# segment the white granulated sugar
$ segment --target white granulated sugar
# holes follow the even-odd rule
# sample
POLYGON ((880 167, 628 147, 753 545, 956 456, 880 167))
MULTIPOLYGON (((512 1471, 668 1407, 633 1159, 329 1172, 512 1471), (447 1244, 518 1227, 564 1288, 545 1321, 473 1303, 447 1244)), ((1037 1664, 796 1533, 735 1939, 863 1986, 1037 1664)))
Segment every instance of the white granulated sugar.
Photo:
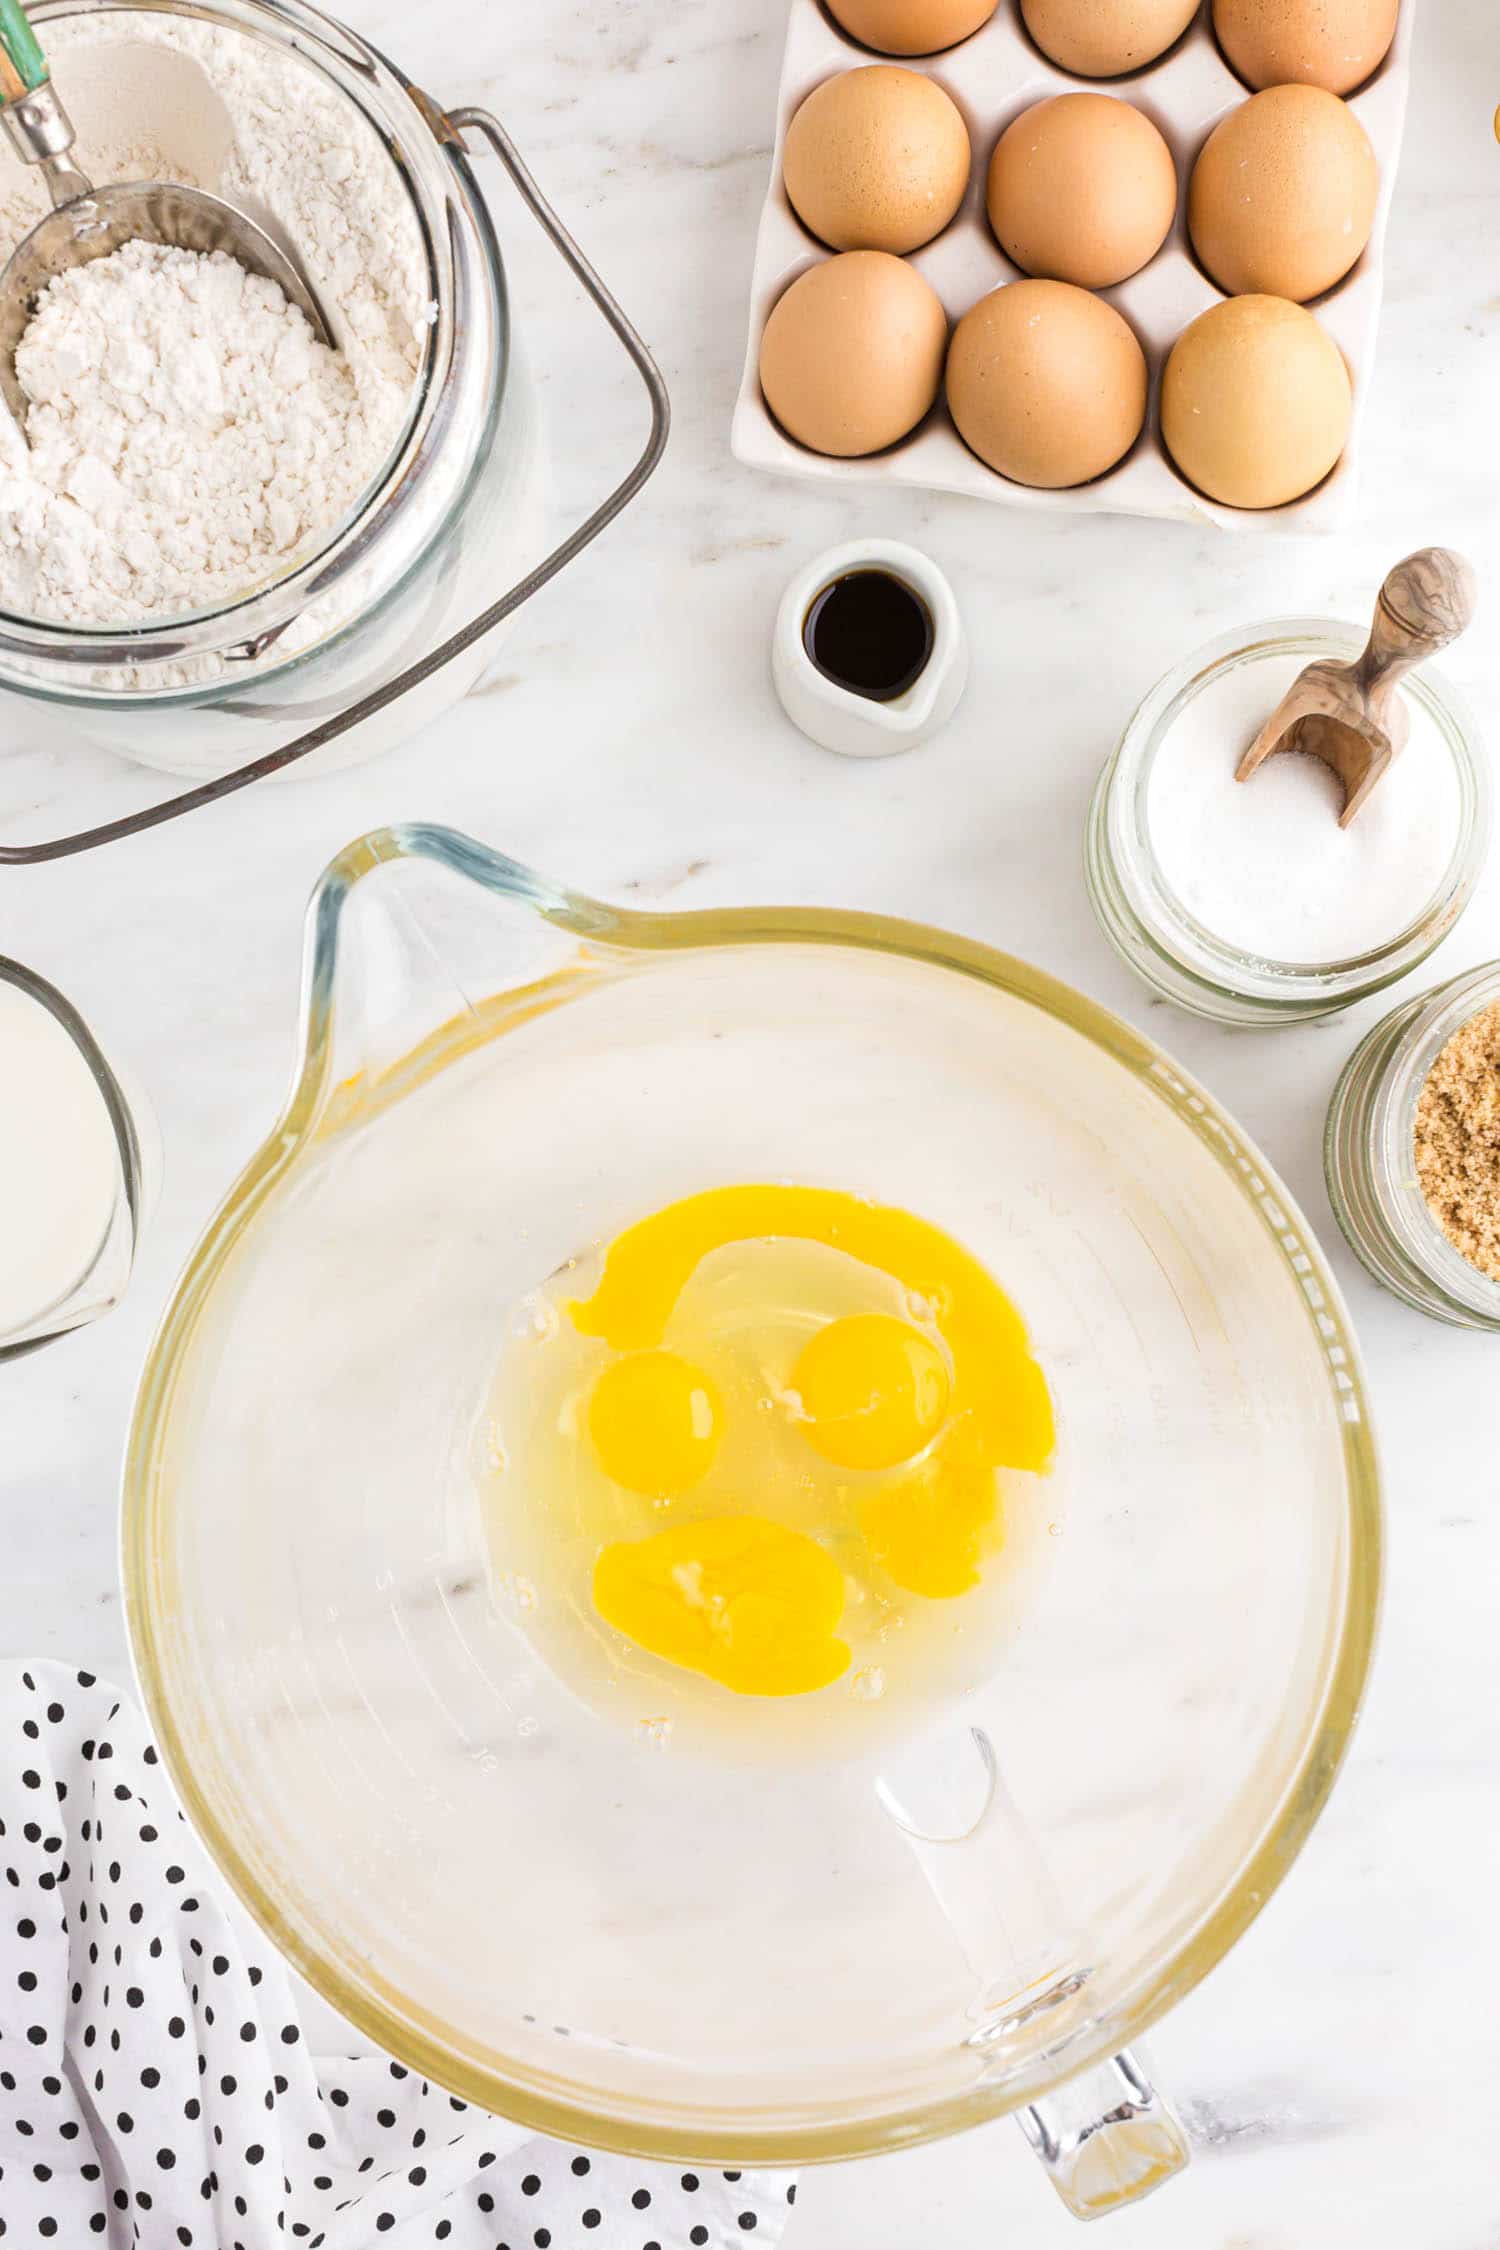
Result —
POLYGON ((1429 905, 1450 868, 1459 833, 1461 795, 1453 759, 1436 723, 1412 694, 1405 697, 1410 720, 1409 742, 1346 830, 1338 826, 1342 787, 1321 760, 1299 753, 1276 753, 1243 785, 1234 779, 1237 763, 1308 659, 1272 654, 1220 672, 1183 707, 1154 754, 1147 786, 1146 824, 1161 879, 1196 920, 1224 943, 1262 960, 1309 965, 1345 960, 1382 946, 1404 931, 1429 905))
MULTIPOLYGON (((24 442, 0 406, 0 610, 67 623, 105 627, 168 619, 244 596, 318 550, 378 475, 402 436, 428 318, 428 278, 419 232, 403 183, 367 120, 315 70, 245 34, 186 19, 115 13, 58 21, 49 27, 49 50, 79 120, 79 160, 99 180, 164 177, 210 188, 279 231, 295 247, 332 318, 341 349, 330 353, 276 288, 227 260, 137 244, 58 279, 45 294, 16 358, 33 401, 24 442)), ((45 208, 35 176, 9 163, 0 170, 0 258, 45 208)))

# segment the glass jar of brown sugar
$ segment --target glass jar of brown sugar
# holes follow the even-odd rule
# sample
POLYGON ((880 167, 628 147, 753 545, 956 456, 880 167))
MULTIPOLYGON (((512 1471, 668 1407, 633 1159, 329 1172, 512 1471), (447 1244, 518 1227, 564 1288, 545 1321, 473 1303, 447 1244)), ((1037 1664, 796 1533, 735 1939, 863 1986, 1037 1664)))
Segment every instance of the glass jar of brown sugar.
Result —
POLYGON ((1325 1173, 1334 1214, 1355 1252, 1377 1281, 1418 1310, 1450 1323, 1500 1333, 1500 1070, 1500 960, 1468 972, 1401 1006, 1378 1023, 1352 1055, 1335 1090, 1325 1133, 1325 1173))

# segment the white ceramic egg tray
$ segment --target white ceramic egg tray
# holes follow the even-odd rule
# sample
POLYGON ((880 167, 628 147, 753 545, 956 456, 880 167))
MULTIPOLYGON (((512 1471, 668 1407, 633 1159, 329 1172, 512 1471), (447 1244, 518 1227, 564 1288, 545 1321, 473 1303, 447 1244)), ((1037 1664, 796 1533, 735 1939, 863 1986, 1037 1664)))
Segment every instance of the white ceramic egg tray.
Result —
POLYGON ((1187 183, 1195 157, 1214 124, 1249 95, 1218 52, 1205 5, 1176 45, 1157 63, 1121 79, 1089 80, 1069 76, 1044 59, 1023 28, 1018 0, 1001 0, 993 19, 964 44, 931 58, 881 58, 845 37, 816 0, 792 0, 770 184, 757 238, 746 361, 732 424, 732 451, 750 466, 846 486, 918 486, 1050 512, 1111 512, 1211 522, 1233 529, 1334 530, 1348 524, 1355 508, 1359 426, 1372 371, 1381 295, 1384 237, 1404 125, 1415 0, 1404 0, 1392 48, 1376 75, 1350 98, 1379 159, 1380 193, 1370 244, 1350 276, 1309 307, 1341 347, 1353 377, 1354 415, 1346 453, 1329 477, 1306 498, 1271 511, 1226 509, 1195 491, 1176 470, 1161 440, 1157 408, 1162 366, 1177 335, 1222 295, 1193 260, 1186 231, 1187 183), (1102 293, 1130 321, 1149 357, 1152 390, 1143 435, 1119 466, 1085 486, 1050 492, 1018 485, 988 468, 962 442, 942 399, 909 437, 878 455, 848 460, 820 456, 790 439, 767 411, 758 379, 759 342, 770 309, 797 275, 831 253, 801 225, 781 181, 786 128, 800 103, 820 82, 848 68, 885 60, 923 71, 943 85, 965 116, 973 151, 972 176, 960 211, 941 236, 911 255, 954 321, 993 289, 1020 276, 995 242, 985 211, 985 186, 991 152, 1002 130, 1030 104, 1061 91, 1086 90, 1121 96, 1148 113, 1172 146, 1180 179, 1175 229, 1154 261, 1125 283, 1102 293))

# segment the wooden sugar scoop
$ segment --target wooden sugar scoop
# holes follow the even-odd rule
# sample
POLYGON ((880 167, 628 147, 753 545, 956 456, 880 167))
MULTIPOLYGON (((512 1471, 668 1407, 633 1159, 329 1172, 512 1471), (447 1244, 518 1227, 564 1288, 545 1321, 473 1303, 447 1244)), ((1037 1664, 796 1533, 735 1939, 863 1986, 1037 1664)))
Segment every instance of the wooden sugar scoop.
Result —
POLYGON ((1452 549, 1428 548, 1410 555, 1392 569, 1379 591, 1369 643, 1356 663, 1322 660, 1307 667, 1297 678, 1239 763, 1235 779, 1247 782, 1268 756, 1281 751, 1300 751, 1322 758, 1343 783, 1344 799, 1339 825, 1346 828, 1406 743, 1410 718, 1398 684, 1412 667, 1454 641, 1471 622, 1476 602, 1476 580, 1470 564, 1452 549))

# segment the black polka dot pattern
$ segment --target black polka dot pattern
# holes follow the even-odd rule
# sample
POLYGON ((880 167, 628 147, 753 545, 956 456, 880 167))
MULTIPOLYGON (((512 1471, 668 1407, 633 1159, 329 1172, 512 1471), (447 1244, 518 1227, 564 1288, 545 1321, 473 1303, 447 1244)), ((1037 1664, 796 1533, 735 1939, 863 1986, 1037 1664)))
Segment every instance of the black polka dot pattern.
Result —
MULTIPOLYGON (((545 2142, 474 2108, 378 2055, 315 2061, 307 2049, 286 1970, 229 1902, 181 1816, 136 1706, 88 1674, 37 1663, 0 1667, 0 2245, 102 2242, 108 2250, 383 2250, 730 2250, 736 2244, 774 2250, 793 2214, 792 2175, 652 2165, 545 2142)), ((522 2016, 533 2039, 582 2037, 588 2026, 554 2027, 539 1998, 522 2016)))

